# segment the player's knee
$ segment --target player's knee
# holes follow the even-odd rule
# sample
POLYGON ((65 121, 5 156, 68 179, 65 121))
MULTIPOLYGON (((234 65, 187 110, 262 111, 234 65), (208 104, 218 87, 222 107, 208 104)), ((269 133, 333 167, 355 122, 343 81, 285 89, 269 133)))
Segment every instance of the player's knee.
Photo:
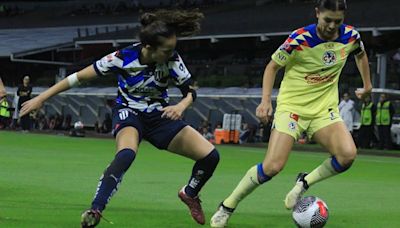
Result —
POLYGON ((340 173, 344 172, 350 168, 353 163, 355 156, 353 157, 340 157, 340 159, 339 160, 337 156, 332 156, 331 160, 331 164, 335 171, 339 173, 340 173))
POLYGON ((134 160, 136 155, 135 151, 131 149, 127 148, 120 150, 116 155, 116 160, 118 160, 119 165, 125 170, 127 170, 130 166, 134 160))
POLYGON ((285 163, 283 163, 285 162, 275 161, 265 166, 264 169, 265 172, 268 176, 272 177, 276 175, 283 170, 285 163))
POLYGON ((355 159, 357 154, 357 150, 356 147, 352 146, 354 147, 349 147, 344 149, 339 153, 337 153, 335 157, 340 164, 345 167, 350 167, 355 159))
POLYGON ((272 179, 273 176, 267 175, 265 171, 264 170, 262 162, 261 164, 260 162, 257 166, 257 175, 259 184, 262 184, 272 179))
POLYGON ((203 160, 207 163, 211 165, 212 166, 216 167, 218 164, 220 160, 220 156, 219 153, 215 147, 206 157, 201 160, 203 160))

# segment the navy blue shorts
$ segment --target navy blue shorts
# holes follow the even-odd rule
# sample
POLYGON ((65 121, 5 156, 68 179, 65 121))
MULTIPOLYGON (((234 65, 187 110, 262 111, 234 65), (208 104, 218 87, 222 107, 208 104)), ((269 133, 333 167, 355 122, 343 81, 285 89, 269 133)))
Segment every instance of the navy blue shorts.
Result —
POLYGON ((139 143, 143 138, 159 149, 167 149, 168 145, 181 129, 189 125, 182 120, 173 120, 166 118, 162 118, 161 116, 163 112, 159 111, 155 111, 151 113, 146 113, 124 106, 120 105, 116 105, 113 109, 112 114, 113 132, 114 138, 120 130, 128 126, 136 128, 139 134, 139 143))

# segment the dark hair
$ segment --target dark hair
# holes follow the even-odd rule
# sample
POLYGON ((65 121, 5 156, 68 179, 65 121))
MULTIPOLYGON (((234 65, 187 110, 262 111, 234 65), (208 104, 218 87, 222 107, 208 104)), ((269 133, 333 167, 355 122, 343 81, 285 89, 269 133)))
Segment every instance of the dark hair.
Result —
POLYGON ((146 45, 157 46, 160 44, 160 37, 170 37, 173 35, 180 37, 184 37, 194 35, 200 31, 200 21, 205 17, 202 13, 197 10, 188 11, 178 10, 160 10, 150 13, 145 13, 140 16, 140 22, 142 26, 139 34, 139 38, 142 44, 146 45))
POLYGON ((317 0, 317 4, 316 7, 321 11, 325 10, 338 11, 345 11, 347 8, 347 4, 346 0, 317 0))

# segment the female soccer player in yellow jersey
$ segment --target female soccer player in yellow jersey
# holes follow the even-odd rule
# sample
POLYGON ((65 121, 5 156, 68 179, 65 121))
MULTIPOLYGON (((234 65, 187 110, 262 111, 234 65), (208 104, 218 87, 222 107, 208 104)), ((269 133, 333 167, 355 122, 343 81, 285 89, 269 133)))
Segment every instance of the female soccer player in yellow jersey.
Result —
POLYGON ((262 100, 256 110, 256 115, 263 121, 269 121, 273 112, 271 101, 271 93, 277 71, 281 68, 285 68, 285 72, 277 100, 277 107, 274 116, 273 129, 266 155, 263 162, 250 168, 234 190, 221 204, 211 219, 211 227, 225 227, 234 210, 238 206, 239 202, 260 185, 268 181, 282 170, 287 160, 293 144, 304 131, 317 142, 328 149, 332 156, 326 160, 318 167, 309 173, 300 173, 294 187, 286 196, 285 207, 290 210, 309 187, 320 181, 345 171, 350 167, 356 156, 356 147, 350 134, 339 115, 338 108, 338 84, 340 73, 349 55, 354 54, 357 66, 360 72, 363 82, 363 88, 355 92, 357 97, 361 99, 369 94, 372 88, 368 63, 368 59, 358 32, 351 26, 343 24, 344 17, 347 6, 345 0, 319 0, 315 8, 318 23, 295 30, 273 55, 264 72, 262 100))

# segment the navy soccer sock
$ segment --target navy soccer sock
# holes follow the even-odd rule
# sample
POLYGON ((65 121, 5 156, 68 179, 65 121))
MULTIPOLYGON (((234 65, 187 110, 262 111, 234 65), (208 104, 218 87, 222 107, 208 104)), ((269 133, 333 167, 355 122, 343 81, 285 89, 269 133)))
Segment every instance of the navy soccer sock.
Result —
POLYGON ((111 163, 106 169, 100 179, 92 205, 92 209, 97 209, 101 211, 104 210, 105 206, 109 201, 113 194, 117 191, 119 183, 121 182, 124 174, 128 169, 134 160, 135 158, 135 152, 130 149, 123 149, 117 153, 114 159, 111 163))
POLYGON ((207 156, 197 161, 193 167, 192 171, 192 175, 185 189, 185 193, 192 198, 197 196, 199 192, 204 185, 209 179, 212 175, 219 161, 219 154, 217 150, 213 149, 207 156))

